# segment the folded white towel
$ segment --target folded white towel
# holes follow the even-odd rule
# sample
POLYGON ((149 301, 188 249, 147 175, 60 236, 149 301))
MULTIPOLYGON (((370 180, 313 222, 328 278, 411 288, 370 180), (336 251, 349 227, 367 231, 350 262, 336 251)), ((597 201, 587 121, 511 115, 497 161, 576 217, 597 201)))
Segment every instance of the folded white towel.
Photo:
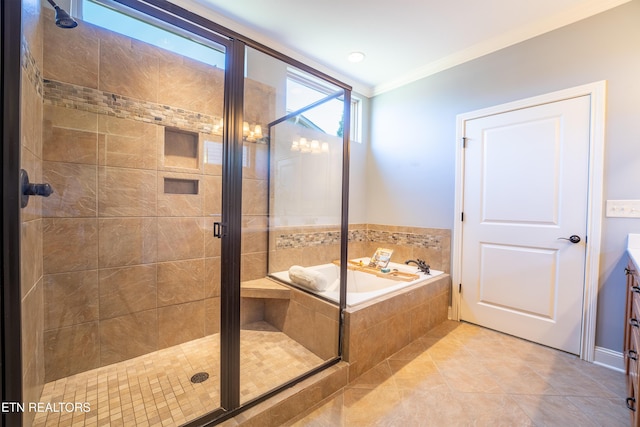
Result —
POLYGON ((326 277, 319 272, 314 270, 305 268, 301 266, 295 265, 290 268, 288 272, 290 280, 295 284, 299 285, 311 290, 324 291, 328 285, 326 277))

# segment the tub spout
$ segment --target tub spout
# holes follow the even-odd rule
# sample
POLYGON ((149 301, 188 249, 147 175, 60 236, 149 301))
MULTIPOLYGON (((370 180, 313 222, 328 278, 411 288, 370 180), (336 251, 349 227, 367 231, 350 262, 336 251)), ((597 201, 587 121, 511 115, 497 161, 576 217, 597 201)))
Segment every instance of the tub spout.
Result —
POLYGON ((418 268, 418 270, 426 274, 430 274, 430 267, 425 261, 420 259, 415 259, 417 260, 409 260, 405 261, 405 264, 408 265, 412 263, 416 264, 418 268))

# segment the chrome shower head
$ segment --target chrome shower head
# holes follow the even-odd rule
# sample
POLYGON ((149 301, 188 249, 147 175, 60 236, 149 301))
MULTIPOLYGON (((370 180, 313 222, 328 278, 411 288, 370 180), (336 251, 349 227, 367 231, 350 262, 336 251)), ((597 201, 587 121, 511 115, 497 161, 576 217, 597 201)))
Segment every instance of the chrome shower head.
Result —
POLYGON ((52 0, 47 0, 56 11, 55 20, 56 25, 61 28, 67 28, 65 29, 75 28, 78 24, 66 11, 61 8, 52 0))

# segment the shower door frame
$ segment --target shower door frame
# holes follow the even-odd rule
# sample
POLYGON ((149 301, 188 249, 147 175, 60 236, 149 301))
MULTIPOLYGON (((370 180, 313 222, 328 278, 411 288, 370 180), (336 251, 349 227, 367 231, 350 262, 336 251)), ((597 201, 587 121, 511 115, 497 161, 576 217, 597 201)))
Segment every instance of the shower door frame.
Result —
MULTIPOLYGON (((346 306, 346 275, 348 242, 349 158, 351 86, 196 14, 164 0, 108 0, 200 35, 220 35, 215 41, 225 46, 226 63, 224 89, 223 173, 222 194, 222 227, 221 284, 238 284, 238 286, 221 286, 221 307, 220 322, 221 358, 220 407, 187 424, 193 426, 223 421, 342 360, 344 310, 346 306), (314 369, 275 388, 263 395, 240 405, 240 267, 242 220, 242 171, 244 87, 244 67, 246 47, 251 47, 339 87, 344 91, 341 231, 340 313, 338 355, 314 369)), ((2 132, 2 216, 0 294, 0 402, 22 402, 22 392, 20 249, 20 205, 19 201, 20 139, 21 28, 22 0, 0 2, 0 33, 2 37, 0 63, 3 111, 0 125, 2 132)), ((22 425, 22 412, 0 413, 2 425, 22 425)))
MULTIPOLYGON (((21 402, 22 392, 21 310, 20 263, 20 207, 19 198, 20 133, 21 41, 22 1, 1 1, 0 6, 0 27, 1 45, 0 68, 2 74, 0 78, 0 91, 2 95, 2 120, 0 124, 2 131, 2 171, 1 175, 2 195, 2 225, 1 238, 2 244, 0 249, 2 260, 0 283, 0 382, 0 402, 21 402)), ((22 425, 22 412, 0 413, 0 425, 22 425)))

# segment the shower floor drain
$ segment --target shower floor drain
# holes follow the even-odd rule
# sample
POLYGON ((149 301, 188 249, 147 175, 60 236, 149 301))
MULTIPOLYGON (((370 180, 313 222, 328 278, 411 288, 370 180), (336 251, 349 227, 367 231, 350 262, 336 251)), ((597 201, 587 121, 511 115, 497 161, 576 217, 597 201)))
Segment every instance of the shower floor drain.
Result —
POLYGON ((209 374, 205 372, 201 372, 194 374, 190 379, 192 383, 201 383, 205 381, 209 378, 209 374))

